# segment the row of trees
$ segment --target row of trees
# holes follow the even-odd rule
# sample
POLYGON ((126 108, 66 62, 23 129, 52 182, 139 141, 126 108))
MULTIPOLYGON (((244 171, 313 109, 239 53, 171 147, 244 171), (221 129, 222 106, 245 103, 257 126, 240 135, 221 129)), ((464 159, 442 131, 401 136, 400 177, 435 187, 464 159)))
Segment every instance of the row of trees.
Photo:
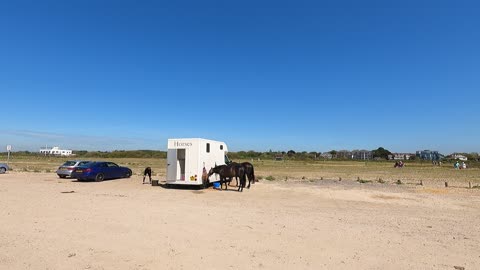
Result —
MULTIPOLYGON (((270 159, 274 159, 280 157, 284 159, 299 160, 316 160, 326 158, 322 154, 322 152, 307 152, 305 151, 301 152, 297 152, 293 150, 278 152, 274 152, 271 150, 267 152, 263 152, 249 151, 248 152, 242 151, 229 153, 229 156, 233 159, 270 159)), ((393 154, 388 150, 380 146, 377 150, 372 150, 372 154, 373 158, 382 159, 388 159, 388 155, 393 154)), ((333 159, 337 159, 340 151, 333 150, 325 152, 331 155, 333 159)))
MULTIPOLYGON (((266 152, 248 151, 231 152, 228 154, 230 158, 234 160, 243 159, 252 159, 271 160, 275 159, 296 160, 317 160, 327 158, 320 152, 311 151, 313 152, 297 152, 293 150, 285 151, 273 151, 271 150, 266 152)), ((92 151, 80 150, 78 151, 73 151, 77 158, 103 158, 101 159, 113 158, 167 158, 167 151, 149 150, 128 150, 106 151, 92 151)), ((378 149, 372 150, 372 159, 388 159, 388 155, 392 154, 390 151, 380 146, 378 149)), ((12 154, 16 156, 41 156, 39 152, 20 151, 12 154)), ((342 151, 330 150, 332 151, 324 152, 323 154, 330 154, 332 159, 339 159, 346 158, 338 153, 342 151)), ((470 160, 477 160, 480 158, 478 153, 458 153, 465 156, 470 160)))
MULTIPOLYGON (((80 150, 76 150, 72 152, 75 154, 75 158, 136 158, 167 158, 167 151, 147 150, 127 150, 105 151, 92 151, 80 150)), ((31 156, 38 157, 44 155, 37 152, 23 151, 13 152, 11 156, 31 156)), ((5 153, 1 153, 3 154, 8 155, 5 153)))
POLYGON ((74 151, 74 154, 79 157, 90 158, 167 158, 167 151, 149 150, 118 150, 109 152, 105 151, 85 151, 74 151))

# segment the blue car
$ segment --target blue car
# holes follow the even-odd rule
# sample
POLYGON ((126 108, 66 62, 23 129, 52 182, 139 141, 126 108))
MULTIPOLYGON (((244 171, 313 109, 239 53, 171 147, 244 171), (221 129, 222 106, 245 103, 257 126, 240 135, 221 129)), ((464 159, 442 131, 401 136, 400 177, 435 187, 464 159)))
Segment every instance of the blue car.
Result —
POLYGON ((0 163, 0 174, 4 174, 7 170, 11 170, 10 169, 8 165, 4 163, 0 163))
POLYGON ((122 167, 112 162, 92 162, 76 167, 70 176, 80 181, 87 180, 94 180, 98 182, 102 181, 106 179, 125 178, 129 178, 132 174, 132 170, 126 167, 122 167))
POLYGON ((71 176, 73 172, 76 167, 84 165, 92 161, 70 160, 72 161, 67 161, 62 165, 60 166, 56 172, 59 177, 62 178, 71 177, 71 176))

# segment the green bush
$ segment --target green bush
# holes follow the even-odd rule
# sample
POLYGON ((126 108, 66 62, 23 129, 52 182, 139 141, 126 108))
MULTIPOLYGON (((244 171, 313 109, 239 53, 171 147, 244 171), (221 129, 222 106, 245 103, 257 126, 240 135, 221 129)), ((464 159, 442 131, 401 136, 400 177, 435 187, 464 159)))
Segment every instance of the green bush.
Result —
POLYGON ((358 183, 370 183, 373 181, 369 180, 360 179, 356 181, 360 182, 358 183))
POLYGON ((275 177, 274 177, 270 175, 271 176, 267 176, 265 179, 269 181, 271 181, 275 180, 275 177))

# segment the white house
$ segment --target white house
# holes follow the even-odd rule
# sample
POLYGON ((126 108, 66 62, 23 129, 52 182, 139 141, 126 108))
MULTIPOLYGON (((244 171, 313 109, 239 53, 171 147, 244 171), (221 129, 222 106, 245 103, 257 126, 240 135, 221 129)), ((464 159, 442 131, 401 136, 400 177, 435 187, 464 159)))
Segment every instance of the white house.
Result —
POLYGON ((453 159, 462 161, 466 161, 469 159, 465 156, 460 154, 452 154, 451 157, 453 159))
POLYGON ((210 182, 215 182, 220 180, 218 175, 214 174, 208 179, 206 179, 206 173, 212 168, 219 165, 224 165, 227 158, 226 155, 228 152, 227 145, 223 142, 216 141, 198 138, 183 138, 181 139, 168 139, 167 164, 167 184, 196 185, 202 185, 206 186, 210 182))
POLYGON ((412 156, 415 156, 415 154, 405 153, 394 153, 390 155, 388 155, 389 160, 410 160, 412 156))
POLYGON ((72 155, 72 150, 69 150, 61 149, 58 147, 54 147, 52 148, 44 148, 40 149, 40 153, 46 155, 55 155, 64 156, 68 156, 72 155))

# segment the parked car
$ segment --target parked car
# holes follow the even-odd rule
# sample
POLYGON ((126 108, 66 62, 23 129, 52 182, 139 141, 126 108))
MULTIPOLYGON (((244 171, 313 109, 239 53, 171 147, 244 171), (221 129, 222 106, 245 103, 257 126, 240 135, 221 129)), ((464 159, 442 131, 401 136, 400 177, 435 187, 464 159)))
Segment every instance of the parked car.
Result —
POLYGON ((6 171, 10 170, 10 168, 7 164, 3 163, 0 163, 0 174, 4 174, 6 171))
POLYGON ((71 161, 67 161, 62 165, 60 166, 56 172, 59 177, 62 178, 71 177, 71 175, 73 171, 76 167, 84 165, 90 162, 91 161, 73 160, 71 161))
POLYGON ((132 174, 132 170, 126 167, 122 167, 112 162, 91 162, 75 168, 72 173, 72 178, 76 178, 80 181, 84 180, 88 180, 103 181, 104 179, 129 178, 132 174))

